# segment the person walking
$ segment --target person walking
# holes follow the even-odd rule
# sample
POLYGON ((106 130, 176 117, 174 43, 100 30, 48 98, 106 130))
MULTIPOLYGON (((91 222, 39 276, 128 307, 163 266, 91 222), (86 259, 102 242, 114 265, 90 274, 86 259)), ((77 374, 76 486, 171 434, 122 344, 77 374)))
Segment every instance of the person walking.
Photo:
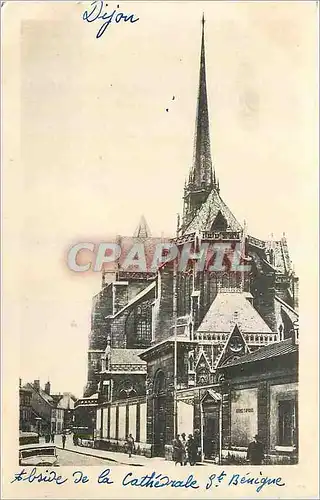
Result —
POLYGON ((180 439, 180 435, 178 433, 173 441, 173 456, 175 463, 176 466, 179 462, 181 466, 183 465, 182 458, 183 451, 183 447, 182 443, 180 439))
POLYGON ((127 438, 127 449, 129 458, 131 458, 131 456, 134 450, 134 445, 135 445, 133 436, 131 435, 133 434, 129 434, 129 436, 127 438))
POLYGON ((51 434, 51 442, 54 443, 55 441, 55 434, 53 431, 51 434))
POLYGON ((264 447, 261 441, 260 440, 258 435, 255 435, 252 442, 250 442, 247 451, 247 460, 253 465, 261 465, 264 458, 264 447))
POLYGON ((186 450, 187 445, 186 434, 184 433, 181 434, 182 452, 182 461, 183 465, 187 465, 187 448, 186 450))
POLYGON ((62 443, 63 449, 65 449, 66 437, 65 433, 63 433, 62 436, 62 443))
POLYGON ((191 466, 195 465, 197 460, 197 452, 198 454, 197 444, 192 434, 189 434, 187 444, 187 452, 188 460, 191 466))

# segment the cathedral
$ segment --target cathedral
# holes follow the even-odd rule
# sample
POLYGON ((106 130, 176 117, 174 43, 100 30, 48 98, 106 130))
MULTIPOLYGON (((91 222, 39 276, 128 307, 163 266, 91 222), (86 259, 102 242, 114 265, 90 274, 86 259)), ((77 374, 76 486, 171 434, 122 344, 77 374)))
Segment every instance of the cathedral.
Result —
MULTIPOLYGON (((202 18, 199 82, 193 160, 184 190, 182 217, 178 218, 176 234, 172 240, 179 250, 188 243, 193 251, 183 271, 178 271, 174 262, 163 263, 157 270, 123 270, 120 265, 112 271, 103 271, 101 291, 93 298, 91 328, 88 353, 88 377, 83 397, 76 406, 83 422, 88 414, 95 445, 103 449, 121 450, 129 433, 134 436, 138 452, 147 456, 171 457, 174 435, 184 433, 198 435, 203 458, 212 459, 225 449, 241 452, 254 432, 259 432, 267 443, 273 442, 268 427, 269 417, 264 417, 273 400, 297 399, 297 374, 289 380, 290 364, 283 389, 275 391, 272 387, 280 387, 284 377, 270 382, 283 367, 283 361, 276 366, 268 361, 253 383, 242 380, 236 392, 228 388, 225 367, 244 366, 254 366, 253 371, 272 356, 284 360, 297 354, 292 338, 298 319, 298 281, 291 262, 285 235, 279 240, 263 241, 248 234, 246 224, 238 221, 222 198, 223 194, 211 157, 209 117, 207 94, 205 45, 205 22, 202 18), (198 271, 199 245, 225 243, 234 248, 241 248, 241 262, 249 264, 248 272, 235 271, 226 262, 222 269, 211 271, 208 265, 198 271), (233 424, 233 412, 237 417, 233 424)), ((117 243, 123 248, 135 241, 150 248, 163 240, 152 236, 143 216, 132 238, 119 235, 117 243)), ((289 427, 283 439, 288 446, 295 446, 291 438, 297 429, 289 427)), ((294 420, 291 412, 281 420, 280 427, 294 420)), ((290 405, 280 405, 283 411, 293 411, 290 405)))

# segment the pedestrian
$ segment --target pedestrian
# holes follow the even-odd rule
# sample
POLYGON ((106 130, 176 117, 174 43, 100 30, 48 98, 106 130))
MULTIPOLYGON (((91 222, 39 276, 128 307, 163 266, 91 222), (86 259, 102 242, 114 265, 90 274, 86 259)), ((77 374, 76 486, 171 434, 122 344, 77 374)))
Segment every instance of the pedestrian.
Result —
POLYGON ((51 442, 54 443, 55 439, 55 434, 53 431, 51 434, 51 442))
POLYGON ((195 429, 194 434, 194 438, 196 449, 196 461, 202 461, 202 452, 201 441, 201 437, 199 429, 195 429))
POLYGON ((250 442, 247 451, 247 460, 253 465, 261 465, 264 458, 264 447, 261 441, 260 440, 258 435, 255 435, 252 442, 250 442))
POLYGON ((187 452, 186 447, 187 445, 186 434, 184 433, 181 434, 182 452, 182 461, 183 465, 187 465, 187 452))
POLYGON ((76 433, 74 433, 73 438, 73 443, 76 447, 78 443, 78 438, 76 433))
POLYGON ((134 450, 135 445, 134 441, 134 437, 133 439, 132 434, 129 434, 129 435, 126 442, 128 454, 129 458, 131 458, 131 456, 134 450))
POLYGON ((63 449, 65 449, 66 437, 65 433, 63 433, 62 436, 62 441, 63 449))
POLYGON ((47 434, 45 436, 45 442, 48 443, 50 442, 50 438, 51 436, 49 432, 47 432, 47 434))
POLYGON ((192 434, 189 434, 187 444, 187 452, 188 460, 191 466, 195 465, 197 460, 197 454, 198 450, 197 448, 197 444, 192 434))
POLYGON ((182 459, 183 451, 183 447, 182 443, 180 439, 180 435, 178 433, 173 441, 173 456, 175 463, 176 466, 178 462, 182 466, 183 464, 182 459))

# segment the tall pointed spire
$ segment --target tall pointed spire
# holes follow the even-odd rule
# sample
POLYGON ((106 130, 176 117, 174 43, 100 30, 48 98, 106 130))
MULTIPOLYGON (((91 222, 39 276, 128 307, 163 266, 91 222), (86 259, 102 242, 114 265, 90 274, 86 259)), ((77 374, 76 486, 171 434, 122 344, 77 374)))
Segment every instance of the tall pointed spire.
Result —
POLYGON ((184 224, 188 224, 198 210, 205 201, 213 188, 217 189, 217 180, 212 168, 212 164, 210 142, 210 132, 206 76, 205 43, 205 20, 203 14, 202 19, 201 47, 200 58, 199 87, 198 92, 194 144, 193 163, 190 171, 188 183, 185 189, 185 193, 184 198, 185 202, 184 217, 184 224))
POLYGON ((213 186, 213 178, 211 154, 210 143, 209 117, 206 78, 205 42, 204 30, 205 23, 204 14, 202 20, 201 50, 200 59, 199 87, 198 92, 197 108, 194 147, 193 164, 190 172, 189 181, 193 184, 194 188, 201 189, 211 190, 213 186))

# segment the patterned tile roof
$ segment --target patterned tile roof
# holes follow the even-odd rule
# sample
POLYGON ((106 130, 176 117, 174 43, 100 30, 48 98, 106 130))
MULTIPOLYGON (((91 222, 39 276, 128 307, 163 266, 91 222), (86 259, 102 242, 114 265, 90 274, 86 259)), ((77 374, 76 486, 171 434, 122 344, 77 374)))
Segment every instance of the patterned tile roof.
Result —
POLYGON ((213 223, 220 210, 225 218, 228 224, 228 230, 233 231, 240 231, 243 229, 230 210, 224 202, 218 193, 214 188, 209 195, 205 203, 201 207, 199 211, 189 225, 184 234, 192 233, 196 231, 210 231, 213 223))
POLYGON ((298 344, 293 343, 292 339, 290 338, 283 341, 271 344, 263 347, 249 354, 242 356, 237 359, 227 362, 220 367, 223 368, 233 366, 260 361, 267 359, 290 354, 298 352, 299 348, 298 344))
POLYGON ((253 297, 249 293, 233 292, 224 293, 220 292, 216 297, 209 309, 198 329, 198 332, 223 333, 231 333, 237 323, 240 330, 243 334, 248 333, 272 333, 272 331, 247 298, 253 297))
POLYGON ((122 364, 129 365, 135 365, 139 364, 143 366, 147 363, 138 356, 145 350, 143 349, 112 349, 111 354, 111 364, 114 365, 124 365, 122 364))

